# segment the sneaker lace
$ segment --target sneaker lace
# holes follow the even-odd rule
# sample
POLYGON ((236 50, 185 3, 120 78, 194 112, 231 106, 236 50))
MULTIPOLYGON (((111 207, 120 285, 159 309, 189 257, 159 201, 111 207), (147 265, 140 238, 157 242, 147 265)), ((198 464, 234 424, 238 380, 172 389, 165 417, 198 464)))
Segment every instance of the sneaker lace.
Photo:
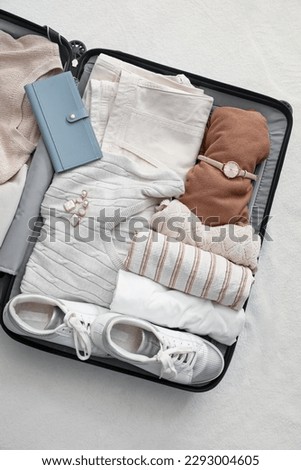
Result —
POLYGON ((156 356, 157 361, 162 363, 160 378, 176 379, 179 371, 187 370, 193 368, 197 358, 197 353, 192 347, 172 347, 167 343, 163 342, 162 347, 156 356))
POLYGON ((90 336, 90 324, 83 321, 83 320, 79 319, 78 315, 74 312, 69 312, 65 315, 64 322, 67 327, 72 330, 73 337, 76 353, 78 358, 83 361, 88 359, 91 355, 92 350, 92 346, 90 336))

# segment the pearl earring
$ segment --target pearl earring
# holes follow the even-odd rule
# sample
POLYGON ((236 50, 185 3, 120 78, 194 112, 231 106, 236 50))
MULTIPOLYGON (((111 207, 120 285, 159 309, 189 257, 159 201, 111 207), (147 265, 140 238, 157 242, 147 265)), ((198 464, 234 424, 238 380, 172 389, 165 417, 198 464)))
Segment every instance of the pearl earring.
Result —
POLYGON ((81 193, 80 197, 79 197, 75 199, 76 200, 72 199, 66 201, 63 206, 64 206, 65 212, 72 213, 72 216, 70 220, 71 225, 76 226, 80 223, 82 219, 86 214, 87 209, 89 205, 89 201, 86 199, 88 194, 87 190, 82 190, 81 193))

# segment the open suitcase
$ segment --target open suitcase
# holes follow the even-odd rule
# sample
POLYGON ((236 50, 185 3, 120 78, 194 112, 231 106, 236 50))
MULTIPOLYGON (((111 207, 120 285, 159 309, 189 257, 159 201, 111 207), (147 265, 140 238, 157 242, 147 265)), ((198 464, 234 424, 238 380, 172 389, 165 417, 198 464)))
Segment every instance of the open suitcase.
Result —
MULTIPOLYGON (((35 34, 43 36, 59 45, 61 59, 65 70, 70 70, 78 83, 81 94, 83 93, 93 66, 99 53, 104 53, 148 70, 162 74, 175 75, 183 72, 194 86, 203 88, 206 94, 213 96, 216 106, 230 106, 245 109, 252 108, 262 113, 267 119, 270 133, 271 149, 269 157, 256 168, 257 179, 249 206, 252 224, 259 236, 264 237, 273 200, 277 186, 292 127, 292 110, 289 104, 264 95, 175 69, 118 51, 103 49, 86 50, 85 46, 79 41, 69 42, 47 26, 42 27, 0 9, 0 29, 16 38, 28 34, 35 34)), ((47 152, 41 139, 30 165, 24 190, 15 216, 0 250, 0 302, 1 324, 7 334, 15 340, 32 347, 66 357, 77 359, 74 350, 48 342, 15 334, 4 324, 2 316, 3 309, 10 298, 18 294, 24 270, 38 235, 37 224, 28 227, 28 220, 38 219, 40 207, 45 192, 51 182, 53 171, 47 152)), ((222 379, 231 361, 237 343, 230 346, 218 345, 224 356, 225 366, 221 375, 213 381, 197 386, 180 384, 164 380, 121 361, 96 357, 91 357, 87 362, 95 365, 181 389, 197 392, 208 391, 217 385, 222 379)))

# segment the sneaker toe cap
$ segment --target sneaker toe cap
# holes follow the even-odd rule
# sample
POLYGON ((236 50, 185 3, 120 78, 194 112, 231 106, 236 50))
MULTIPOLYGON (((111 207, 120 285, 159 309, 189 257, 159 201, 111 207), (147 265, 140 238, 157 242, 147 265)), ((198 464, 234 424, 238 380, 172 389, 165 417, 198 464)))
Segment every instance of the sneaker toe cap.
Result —
POLYGON ((219 350, 215 346, 210 343, 206 342, 205 346, 207 350, 205 355, 199 360, 194 369, 194 375, 192 383, 196 384, 205 383, 215 379, 220 375, 224 367, 224 360, 223 356, 219 350))

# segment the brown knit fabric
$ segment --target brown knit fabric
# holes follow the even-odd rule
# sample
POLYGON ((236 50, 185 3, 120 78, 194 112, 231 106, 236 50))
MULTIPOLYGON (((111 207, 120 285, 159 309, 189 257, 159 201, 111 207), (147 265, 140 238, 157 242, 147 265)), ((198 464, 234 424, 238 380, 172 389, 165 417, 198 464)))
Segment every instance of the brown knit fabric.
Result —
MULTIPOLYGON (((214 110, 208 124, 200 153, 210 158, 223 163, 233 160, 244 170, 254 173, 256 166, 269 155, 269 135, 267 121, 261 113, 253 110, 244 110, 237 108, 221 107, 214 110)), ((250 200, 253 188, 252 181, 246 178, 240 177, 229 179, 218 169, 205 162, 200 161, 188 172, 185 187, 185 193, 180 197, 180 201, 190 208, 206 225, 216 226, 231 223, 243 225, 249 222, 249 217, 247 205, 250 200)))

